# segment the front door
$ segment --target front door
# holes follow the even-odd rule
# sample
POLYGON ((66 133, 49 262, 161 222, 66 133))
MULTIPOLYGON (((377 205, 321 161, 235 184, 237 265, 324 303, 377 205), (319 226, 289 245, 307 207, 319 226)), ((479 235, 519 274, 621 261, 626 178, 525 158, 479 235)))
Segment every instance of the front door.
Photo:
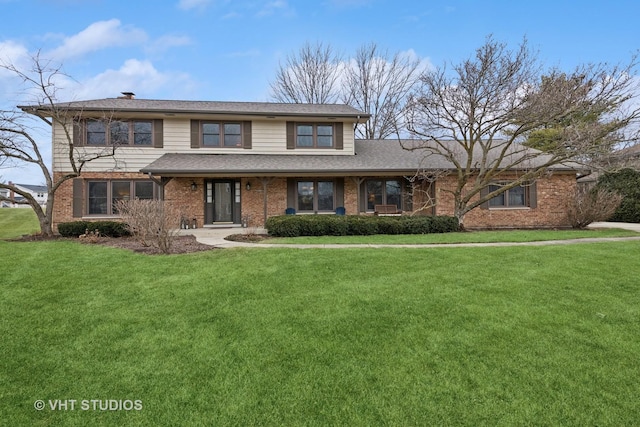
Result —
POLYGON ((206 181, 206 200, 205 207, 206 205, 205 219, 206 223, 235 223, 236 188, 235 181, 206 181))

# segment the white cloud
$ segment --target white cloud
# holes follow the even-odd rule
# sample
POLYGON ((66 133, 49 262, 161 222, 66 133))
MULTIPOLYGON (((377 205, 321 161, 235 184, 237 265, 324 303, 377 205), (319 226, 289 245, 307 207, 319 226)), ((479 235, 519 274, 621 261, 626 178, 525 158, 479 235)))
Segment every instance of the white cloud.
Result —
POLYGON ((266 3, 263 7, 256 15, 259 17, 270 16, 279 13, 283 12, 286 14, 292 15, 293 11, 285 0, 273 0, 266 3))
POLYGON ((180 0, 178 3, 178 8, 185 10, 189 10, 197 8, 201 9, 207 6, 211 1, 212 0, 180 0))
POLYGON ((120 92, 127 91, 135 92, 137 96, 145 98, 158 98, 157 93, 165 93, 170 94, 187 92, 194 84, 188 74, 182 73, 159 72, 150 61, 145 60, 129 59, 117 70, 109 69, 81 83, 75 91, 75 99, 92 99, 114 97, 119 96, 120 92))
POLYGON ((173 47, 185 46, 191 44, 192 42, 190 38, 186 36, 171 35, 167 35, 159 38, 155 40, 148 46, 146 50, 151 53, 158 53, 163 52, 173 47))
POLYGON ((99 21, 92 24, 77 34, 69 37, 66 37, 62 45, 47 54, 48 57, 60 60, 81 56, 87 53, 93 52, 110 47, 132 45, 143 43, 147 40, 147 36, 145 32, 136 28, 122 26, 118 19, 113 19, 106 21, 99 21))

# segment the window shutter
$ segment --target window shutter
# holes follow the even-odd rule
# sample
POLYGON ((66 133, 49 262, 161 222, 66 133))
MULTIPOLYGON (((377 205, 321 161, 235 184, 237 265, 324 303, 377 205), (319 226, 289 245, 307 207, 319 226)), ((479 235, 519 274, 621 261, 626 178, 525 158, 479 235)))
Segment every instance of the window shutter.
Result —
POLYGON ((198 120, 191 120, 191 148, 200 148, 200 121, 198 120))
POLYGON ((162 119, 158 119, 153 121, 153 144, 154 148, 163 148, 163 121, 162 119))
POLYGON ((251 149, 252 147, 252 122, 250 121, 247 121, 243 122, 243 148, 246 149, 251 149))
MULTIPOLYGON (((485 186, 487 187, 482 188, 480 192, 480 198, 482 198, 488 195, 489 193, 489 186, 485 186)), ((489 207, 489 203, 490 202, 486 201, 480 205, 480 208, 483 209, 488 209, 489 207)))
POLYGON ((337 178, 335 181, 335 207, 344 207, 344 178, 337 178))
POLYGON ((287 207, 290 208, 296 208, 296 182, 294 178, 288 178, 287 181, 287 207))
POLYGON ((85 146, 84 141, 86 132, 85 121, 83 120, 75 120, 73 123, 73 145, 76 147, 85 146))
POLYGON ((295 149, 295 123, 293 122, 286 122, 286 139, 287 149, 295 149))
POLYGON ((536 182, 534 181, 529 184, 528 188, 529 192, 529 207, 532 208, 536 208, 537 206, 537 189, 536 182))
POLYGON ((84 200, 83 193, 83 181, 81 178, 73 179, 72 193, 72 217, 77 218, 82 217, 83 213, 83 204, 84 200))
POLYGON ((335 148, 339 150, 343 150, 344 146, 343 147, 344 141, 343 143, 344 138, 343 131, 343 122, 339 122, 335 124, 335 148))

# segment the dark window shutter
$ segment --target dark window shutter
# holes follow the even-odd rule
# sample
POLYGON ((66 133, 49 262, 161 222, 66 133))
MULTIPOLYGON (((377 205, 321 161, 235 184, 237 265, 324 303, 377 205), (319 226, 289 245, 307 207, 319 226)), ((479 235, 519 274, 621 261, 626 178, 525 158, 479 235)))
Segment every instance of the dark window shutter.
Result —
MULTIPOLYGON (((413 185, 410 181, 405 179, 403 191, 402 196, 402 211, 413 211, 412 200, 413 185)), ((416 183, 415 185, 420 185, 416 183)), ((428 191, 431 189, 427 190, 428 191)))
MULTIPOLYGON (((483 198, 489 194, 489 186, 485 186, 487 187, 482 188, 480 192, 480 198, 483 198)), ((488 209, 489 207, 489 203, 487 200, 480 205, 481 210, 482 209, 488 209)))
POLYGON ((338 207, 344 207, 344 178, 337 178, 335 181, 335 206, 338 207))
POLYGON ((296 182, 294 178, 288 178, 287 181, 287 207, 290 208, 297 208, 296 199, 296 182))
POLYGON ((83 181, 81 178, 73 179, 73 185, 72 192, 73 190, 72 200, 72 216, 75 218, 82 217, 83 213, 84 200, 83 193, 83 181))
POLYGON ((344 147, 343 146, 344 142, 343 141, 344 137, 343 132, 343 122, 339 122, 335 124, 335 148, 341 151, 344 147))
POLYGON ((252 122, 250 121, 247 121, 243 122, 243 148, 246 149, 251 149, 252 147, 252 122))
POLYGON ((153 120, 153 144, 154 148, 163 148, 163 119, 153 120))
POLYGON ((537 189, 536 182, 534 181, 530 183, 528 187, 529 191, 529 207, 532 208, 536 208, 537 206, 537 189))
POLYGON ((286 122, 286 139, 287 149, 295 149, 295 123, 293 122, 286 122))
POLYGON ((73 145, 76 147, 84 146, 85 134, 86 134, 85 121, 83 120, 77 120, 73 122, 73 145))
POLYGON ((198 120, 191 120, 191 148, 200 148, 200 121, 198 120))

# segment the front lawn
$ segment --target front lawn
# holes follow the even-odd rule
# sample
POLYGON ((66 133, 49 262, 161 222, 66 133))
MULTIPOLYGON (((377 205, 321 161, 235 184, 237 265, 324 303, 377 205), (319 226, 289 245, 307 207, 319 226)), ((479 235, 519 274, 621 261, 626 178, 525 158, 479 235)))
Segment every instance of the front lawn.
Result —
POLYGON ((38 232, 40 228, 36 214, 31 208, 2 208, 0 211, 0 239, 15 238, 27 234, 32 234, 38 232))
POLYGON ((270 425, 634 425, 639 418, 640 301, 640 242, 578 244, 569 246, 411 249, 226 249, 187 255, 149 257, 117 249, 60 242, 0 242, 0 256, 4 262, 0 293, 0 417, 5 425, 270 425), (142 410, 83 410, 80 402, 94 400, 141 401, 142 410), (78 401, 74 410, 51 410, 54 399, 78 401), (44 410, 34 409, 35 400, 44 400, 44 410))

